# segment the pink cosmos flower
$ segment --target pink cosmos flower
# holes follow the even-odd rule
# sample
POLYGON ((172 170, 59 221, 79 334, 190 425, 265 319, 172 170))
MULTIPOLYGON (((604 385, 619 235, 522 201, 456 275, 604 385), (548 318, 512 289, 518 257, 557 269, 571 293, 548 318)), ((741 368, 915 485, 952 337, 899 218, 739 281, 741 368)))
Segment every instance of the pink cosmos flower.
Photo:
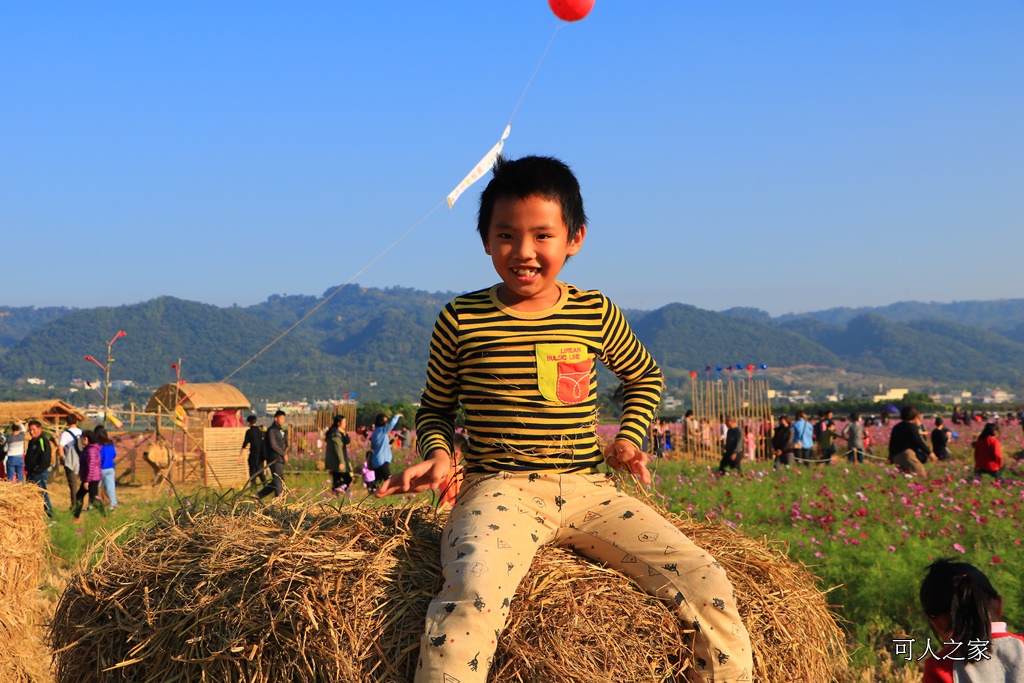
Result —
POLYGON ((954 550, 955 550, 961 553, 966 553, 965 549, 962 545, 958 543, 954 543, 953 546, 954 550))

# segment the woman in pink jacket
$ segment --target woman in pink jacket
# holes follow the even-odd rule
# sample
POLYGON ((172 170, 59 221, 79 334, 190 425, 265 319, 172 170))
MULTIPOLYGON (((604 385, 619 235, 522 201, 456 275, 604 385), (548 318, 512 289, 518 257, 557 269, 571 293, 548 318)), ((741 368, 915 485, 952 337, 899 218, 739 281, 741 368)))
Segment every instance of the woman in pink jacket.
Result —
POLYGON ((85 431, 80 438, 83 448, 80 457, 79 477, 80 485, 76 498, 74 517, 76 523, 80 522, 80 517, 87 492, 90 500, 90 507, 98 505, 101 513, 105 514, 103 504, 99 497, 99 483, 102 479, 101 466, 101 454, 102 446, 95 438, 93 432, 85 431))
POLYGON ((997 425, 993 423, 987 423, 976 441, 974 454, 975 460, 975 474, 979 477, 986 474, 992 476, 996 479, 1001 479, 1001 471, 1003 464, 1001 445, 998 439, 999 431, 997 425))

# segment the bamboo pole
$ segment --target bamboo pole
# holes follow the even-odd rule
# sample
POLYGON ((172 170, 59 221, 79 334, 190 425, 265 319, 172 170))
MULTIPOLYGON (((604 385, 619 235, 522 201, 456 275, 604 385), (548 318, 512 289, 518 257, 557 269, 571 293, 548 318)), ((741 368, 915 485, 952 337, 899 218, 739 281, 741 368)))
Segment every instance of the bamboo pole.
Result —
POLYGON ((699 424, 700 430, 700 452, 702 461, 706 456, 707 445, 705 436, 710 434, 707 428, 708 424, 708 416, 710 412, 710 403, 711 399, 710 392, 711 386, 709 381, 705 379, 704 390, 703 410, 699 424))
POLYGON ((716 443, 718 436, 718 431, 715 427, 716 417, 719 410, 719 395, 721 386, 720 381, 716 379, 715 384, 711 385, 712 396, 712 400, 708 417, 709 432, 708 447, 708 455, 710 456, 711 451, 716 443))
POLYGON ((728 378, 719 384, 718 389, 719 399, 716 414, 716 427, 714 431, 715 441, 715 451, 721 451, 722 444, 721 441, 721 422, 724 415, 727 410, 727 402, 728 378))
POLYGON ((760 384, 759 380, 752 380, 756 389, 756 411, 759 421, 757 437, 757 455, 759 460, 766 459, 767 455, 765 445, 766 424, 763 415, 763 407, 760 384))
POLYGON ((699 385, 700 389, 700 404, 694 413, 697 420, 698 430, 694 452, 694 458, 703 459, 703 426, 702 422, 707 410, 707 378, 699 385))
POLYGON ((716 427, 713 434, 714 440, 713 439, 714 447, 713 452, 717 451, 721 451, 722 446, 721 437, 721 423, 724 417, 725 412, 727 409, 727 385, 719 380, 716 393, 717 395, 716 427))
POLYGON ((765 433, 766 428, 763 416, 763 409, 761 392, 760 387, 760 383, 752 378, 751 380, 756 390, 756 413, 758 417, 757 446, 757 456, 760 461, 766 458, 765 446, 765 433))
POLYGON ((698 432, 696 438, 694 453, 695 458, 703 459, 703 452, 704 448, 703 437, 703 420, 707 413, 707 403, 708 399, 707 392, 707 377, 700 385, 700 402, 699 406, 695 411, 698 432))
POLYGON ((701 385, 702 390, 701 393, 701 402, 700 407, 697 412, 697 419, 698 429, 697 440, 695 450, 695 456, 703 460, 704 442, 703 421, 707 413, 708 398, 707 391, 707 377, 701 385))
POLYGON ((759 380, 755 380, 757 388, 757 411, 759 416, 760 424, 758 439, 758 447, 759 459, 767 459, 766 435, 770 430, 770 424, 766 424, 764 417, 763 397, 761 393, 761 384, 759 380))
POLYGON ((746 379, 746 391, 748 391, 748 400, 750 403, 751 425, 751 433, 754 434, 754 452, 753 456, 754 460, 761 460, 761 434, 764 430, 764 423, 761 419, 761 409, 757 389, 753 375, 749 373, 746 379))
POLYGON ((705 459, 709 456, 715 442, 716 436, 716 431, 713 426, 718 399, 718 392, 720 380, 716 379, 714 383, 709 386, 710 394, 709 409, 706 418, 708 426, 705 459))
POLYGON ((764 456, 765 460, 770 460, 772 455, 771 448, 771 437, 774 426, 771 417, 771 413, 770 406, 768 402, 767 394, 764 388, 764 380, 758 380, 760 389, 762 398, 762 409, 765 416, 764 420, 766 431, 764 439, 763 438, 765 451, 764 456))

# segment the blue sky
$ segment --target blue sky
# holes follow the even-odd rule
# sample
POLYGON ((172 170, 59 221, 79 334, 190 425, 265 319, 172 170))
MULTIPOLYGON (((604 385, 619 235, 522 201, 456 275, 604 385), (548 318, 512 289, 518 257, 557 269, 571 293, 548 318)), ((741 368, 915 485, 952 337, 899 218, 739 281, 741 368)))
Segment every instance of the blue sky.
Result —
MULTIPOLYGON (((598 0, 589 18, 560 28, 513 121, 507 155, 550 154, 564 158, 579 175, 591 221, 584 250, 563 270, 563 278, 585 288, 601 288, 623 307, 649 309, 677 301, 712 309, 754 305, 776 314, 845 305, 882 305, 908 299, 939 301, 1024 297, 1024 3, 991 1, 710 2, 598 0)), ((347 280, 437 205, 499 137, 559 22, 543 0, 458 0, 378 3, 348 2, 3 3, 0 12, 0 224, 5 254, 0 275, 0 305, 117 305, 167 295, 221 305, 258 303, 273 294, 320 294, 347 280)), ((483 287, 497 280, 473 230, 480 181, 455 206, 438 210, 357 279, 360 285, 462 291, 483 287)))

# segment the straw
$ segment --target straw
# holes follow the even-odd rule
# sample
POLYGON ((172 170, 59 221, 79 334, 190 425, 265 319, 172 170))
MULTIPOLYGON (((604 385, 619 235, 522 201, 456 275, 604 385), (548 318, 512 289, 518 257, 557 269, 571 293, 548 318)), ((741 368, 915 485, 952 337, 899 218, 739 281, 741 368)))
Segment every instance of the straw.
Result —
MULTIPOLYGON (((412 681, 427 605, 440 589, 439 540, 445 517, 428 506, 379 508, 308 503, 263 506, 237 499, 210 500, 163 512, 148 528, 128 538, 108 537, 97 550, 103 560, 73 576, 58 605, 51 631, 57 681, 318 681, 412 681)), ((690 663, 689 635, 669 609, 621 575, 560 548, 544 548, 517 592, 506 629, 500 638, 489 680, 507 682, 683 681, 690 663)), ((714 553, 733 579, 741 612, 751 633, 758 681, 827 682, 845 659, 842 634, 811 574, 788 560, 780 550, 724 527, 674 519, 691 538, 714 553)))
POLYGON ((48 668, 48 652, 42 644, 44 632, 43 625, 45 607, 41 592, 43 570, 47 566, 48 550, 48 536, 42 498, 36 485, 0 481, 0 680, 4 683, 40 683, 52 680, 48 668))

